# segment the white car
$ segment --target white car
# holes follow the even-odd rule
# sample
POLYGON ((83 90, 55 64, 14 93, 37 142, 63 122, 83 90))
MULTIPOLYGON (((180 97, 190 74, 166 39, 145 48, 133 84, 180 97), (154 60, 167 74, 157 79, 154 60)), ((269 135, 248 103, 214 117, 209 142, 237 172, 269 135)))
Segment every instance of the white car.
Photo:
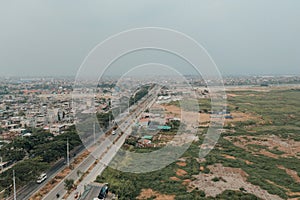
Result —
POLYGON ((42 173, 39 177, 36 182, 38 183, 42 183, 43 181, 47 179, 47 174, 46 173, 42 173))
POLYGON ((116 131, 114 129, 112 132, 112 135, 115 135, 116 133, 116 131))

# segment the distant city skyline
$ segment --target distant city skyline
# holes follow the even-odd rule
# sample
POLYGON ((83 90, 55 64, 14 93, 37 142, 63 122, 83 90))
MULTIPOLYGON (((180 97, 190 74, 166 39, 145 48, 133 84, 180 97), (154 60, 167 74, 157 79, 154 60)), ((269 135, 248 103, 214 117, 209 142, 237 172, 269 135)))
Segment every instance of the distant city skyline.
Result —
MULTIPOLYGON (((76 76, 77 71, 84 59, 95 46, 110 36, 125 30, 140 27, 163 27, 173 29, 191 36, 206 49, 217 65, 222 75, 300 75, 300 41, 299 37, 300 33, 299 13, 300 1, 283 0, 246 0, 242 2, 225 0, 195 0, 186 2, 170 0, 160 1, 156 0, 150 1, 100 1, 94 0, 88 1, 64 2, 56 0, 39 2, 34 0, 22 1, 13 1, 1 1, 0 12, 1 31, 0 36, 0 76, 76 76)), ((128 67, 134 63, 141 63, 152 59, 138 57, 139 62, 131 59, 126 60, 128 67)), ((183 68, 180 62, 172 60, 168 63, 175 68, 183 68)), ((155 61, 164 63, 169 59, 162 56, 155 61)), ((111 73, 116 75, 119 69, 117 65, 111 73)), ((193 71, 185 71, 185 74, 193 74, 193 71)))

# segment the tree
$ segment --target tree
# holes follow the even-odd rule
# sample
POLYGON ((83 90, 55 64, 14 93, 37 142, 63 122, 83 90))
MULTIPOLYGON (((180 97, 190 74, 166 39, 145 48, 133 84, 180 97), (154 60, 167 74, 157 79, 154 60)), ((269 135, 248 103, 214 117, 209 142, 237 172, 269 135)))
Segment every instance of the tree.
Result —
POLYGON ((84 173, 80 170, 79 171, 78 169, 77 174, 78 177, 84 173))
POLYGON ((105 113, 97 113, 97 117, 99 124, 100 127, 105 129, 106 128, 110 125, 109 124, 110 120, 113 120, 114 118, 112 111, 105 113))
POLYGON ((69 191, 73 188, 74 184, 74 180, 72 179, 66 179, 64 182, 65 189, 69 191))
POLYGON ((118 194, 120 200, 134 199, 135 195, 133 191, 135 191, 135 186, 133 182, 128 180, 127 181, 123 180, 122 180, 118 182, 115 182, 113 187, 116 194, 118 194))

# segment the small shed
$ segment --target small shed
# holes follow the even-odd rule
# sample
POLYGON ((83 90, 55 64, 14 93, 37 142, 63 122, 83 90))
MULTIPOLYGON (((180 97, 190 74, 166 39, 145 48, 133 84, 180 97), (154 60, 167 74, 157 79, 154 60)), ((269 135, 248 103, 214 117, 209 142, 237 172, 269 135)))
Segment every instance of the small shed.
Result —
POLYGON ((143 139, 152 140, 153 136, 147 135, 146 135, 141 138, 143 139))
POLYGON ((161 130, 170 130, 172 128, 169 126, 158 126, 157 128, 161 130))

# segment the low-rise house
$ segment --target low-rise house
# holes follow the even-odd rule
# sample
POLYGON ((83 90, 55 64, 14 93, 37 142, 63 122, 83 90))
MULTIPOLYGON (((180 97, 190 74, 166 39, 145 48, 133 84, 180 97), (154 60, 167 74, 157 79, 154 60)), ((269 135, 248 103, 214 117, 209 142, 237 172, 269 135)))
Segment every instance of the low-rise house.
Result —
POLYGON ((15 129, 16 129, 20 127, 20 124, 10 124, 6 127, 8 130, 15 129))
POLYGON ((138 142, 137 146, 140 147, 150 147, 152 142, 150 141, 152 140, 145 139, 141 138, 143 139, 138 140, 138 142))
POLYGON ((148 127, 150 119, 148 118, 143 118, 139 120, 139 125, 142 127, 148 127))

